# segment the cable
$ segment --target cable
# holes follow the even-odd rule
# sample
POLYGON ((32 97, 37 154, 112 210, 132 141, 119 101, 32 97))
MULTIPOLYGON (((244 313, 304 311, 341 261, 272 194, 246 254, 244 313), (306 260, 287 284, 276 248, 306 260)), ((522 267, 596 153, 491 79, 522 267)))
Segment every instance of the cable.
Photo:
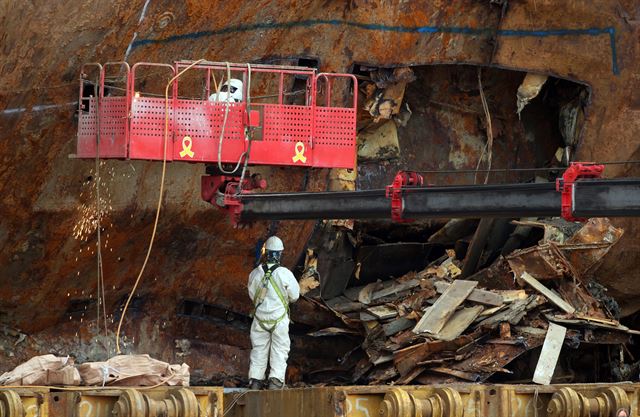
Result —
POLYGON ((100 175, 100 138, 101 134, 100 113, 100 81, 98 77, 98 81, 94 85, 94 94, 96 105, 96 152, 95 163, 96 185, 96 190, 97 242, 97 316, 96 323, 99 335, 100 321, 100 308, 102 303, 105 337, 108 335, 107 325, 104 280, 104 275, 101 250, 101 215, 100 184, 101 180, 100 175))
MULTIPOLYGON (((491 116, 489 111, 487 102, 482 84, 481 67, 478 67, 477 75, 479 91, 487 125, 487 140, 477 164, 476 171, 480 166, 486 151, 487 157, 487 170, 491 170, 492 158, 493 138, 492 123, 491 116)), ((484 182, 486 185, 488 182, 490 171, 487 171, 484 182)), ((476 177, 474 174, 474 185, 476 182, 476 177)))
POLYGON ((490 172, 494 173, 501 172, 515 172, 519 171, 526 172, 533 172, 566 170, 568 167, 545 167, 541 168, 515 168, 511 169, 507 168, 503 169, 479 169, 477 170, 473 169, 451 170, 411 170, 409 171, 421 173, 440 174, 473 174, 483 172, 490 172))
MULTIPOLYGON (((240 194, 242 190, 242 186, 245 176, 250 156, 252 141, 252 134, 253 130, 250 125, 245 132, 245 139, 248 140, 247 150, 241 154, 234 169, 227 171, 222 167, 222 146, 230 105, 230 94, 227 92, 226 100, 225 113, 218 146, 218 169, 225 174, 233 174, 238 170, 244 158, 244 165, 241 173, 236 195, 240 194)), ((246 105, 247 113, 250 114, 251 104, 251 64, 247 62, 247 72, 246 105)), ((227 74, 227 82, 230 86, 231 75, 229 62, 226 62, 227 74)))
POLYGON ((168 128, 169 121, 168 96, 168 91, 171 84, 187 71, 205 59, 201 59, 192 63, 168 81, 165 90, 165 125, 164 132, 163 161, 158 200, 155 219, 151 236, 147 252, 143 264, 132 289, 128 297, 122 312, 117 329, 116 338, 116 350, 119 355, 121 353, 120 346, 120 330, 130 302, 138 286, 149 259, 156 233, 160 214, 164 189, 164 183, 166 170, 167 156, 168 128))
MULTIPOLYGON (((222 166, 222 145, 224 136, 224 132, 226 128, 227 121, 230 108, 230 95, 229 91, 231 77, 230 64, 227 60, 226 64, 227 76, 227 80, 228 86, 227 90, 225 111, 220 136, 218 147, 218 158, 217 163, 219 171, 224 174, 230 175, 235 173, 240 166, 243 158, 247 152, 243 152, 240 156, 234 169, 230 171, 225 170, 222 166)), ((223 82, 221 81, 220 87, 222 87, 223 82)), ((219 90, 216 97, 219 97, 219 90)))
POLYGON ((640 160, 631 160, 627 161, 613 161, 601 162, 597 162, 594 164, 601 165, 617 165, 636 164, 640 164, 640 160))
MULTIPOLYGON (((480 169, 477 170, 473 169, 451 170, 408 170, 410 171, 419 173, 440 174, 464 174, 480 172, 489 172, 493 173, 504 172, 541 172, 564 171, 569 167, 549 167, 531 168, 526 168, 480 169)), ((594 162, 595 165, 617 165, 640 164, 640 160, 630 160, 628 161, 616 161, 594 162)))
MULTIPOLYGON (((244 165, 241 174, 238 187, 236 191, 236 195, 240 194, 242 190, 242 187, 246 172, 250 156, 252 141, 253 128, 251 127, 250 122, 246 132, 245 133, 245 137, 248 141, 247 151, 245 152, 244 159, 244 165)), ((251 97, 250 93, 251 89, 251 65, 247 62, 248 76, 247 95, 246 102, 247 114, 250 115, 251 109, 251 97)))

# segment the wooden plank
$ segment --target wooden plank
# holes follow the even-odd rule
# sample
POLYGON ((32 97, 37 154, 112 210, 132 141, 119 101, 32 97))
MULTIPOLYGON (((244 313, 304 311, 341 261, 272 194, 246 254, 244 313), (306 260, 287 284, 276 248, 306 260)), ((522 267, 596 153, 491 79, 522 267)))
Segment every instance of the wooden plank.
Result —
POLYGON ((351 329, 340 328, 334 327, 331 327, 312 332, 306 334, 309 336, 314 337, 330 336, 343 335, 347 334, 348 335, 359 335, 358 332, 351 329))
POLYGON ((378 306, 367 308, 367 312, 373 315, 379 319, 382 320, 390 319, 396 317, 398 314, 397 310, 388 306, 384 305, 378 306))
POLYGON ((532 295, 524 300, 519 300, 509 305, 509 308, 483 320, 478 325, 479 327, 490 328, 492 329, 497 327, 502 322, 508 322, 512 325, 517 325, 526 314, 526 312, 545 302, 543 297, 536 295, 532 295))
POLYGON ((437 300, 429 311, 425 313, 413 330, 414 333, 428 332, 434 334, 438 333, 444 326, 459 305, 462 304, 478 283, 475 281, 459 280, 455 280, 444 292, 437 300))
POLYGON ((524 281, 532 287, 537 291, 543 295, 551 302, 564 311, 569 314, 575 313, 575 308, 569 304, 559 296, 548 288, 543 285, 535 278, 526 272, 523 272, 520 277, 524 281))
POLYGON ((330 308, 334 309, 336 305, 343 303, 346 303, 351 301, 345 297, 341 295, 339 296, 325 300, 326 305, 330 308))
POLYGON ((557 317, 550 314, 545 314, 545 317, 550 321, 566 324, 581 325, 588 325, 594 327, 605 329, 616 330, 628 333, 629 334, 640 334, 640 331, 630 329, 626 326, 619 324, 615 326, 600 322, 586 320, 581 318, 577 319, 569 319, 561 317, 557 317))
POLYGON ((586 320, 584 321, 594 322, 615 327, 619 326, 620 324, 618 321, 609 319, 605 319, 594 317, 593 317, 578 313, 579 314, 575 314, 575 318, 586 320))
POLYGON ((538 384, 549 385, 556 367, 557 363, 567 330, 565 327, 557 325, 553 323, 549 323, 549 326, 540 355, 533 377, 533 382, 538 384))
POLYGON ((483 308, 482 306, 472 306, 474 307, 464 308, 456 311, 447 322, 440 332, 434 335, 434 337, 441 340, 450 341, 461 335, 478 316, 482 312, 483 308))
POLYGON ((516 333, 522 335, 522 334, 536 336, 546 336, 547 330, 543 329, 525 326, 514 326, 514 329, 516 333))
POLYGON ((365 310, 364 311, 360 311, 359 315, 359 319, 362 321, 366 322, 375 321, 377 322, 378 318, 372 314, 365 310))
POLYGON ((357 312, 363 310, 365 306, 361 303, 348 301, 349 302, 338 304, 332 309, 340 313, 344 313, 357 312))
POLYGON ((344 296, 353 301, 357 302, 360 295, 363 290, 367 287, 373 288, 374 292, 386 287, 384 285, 391 285, 393 281, 387 281, 385 282, 381 282, 371 283, 366 285, 354 287, 350 287, 344 290, 343 293, 344 296))
POLYGON ((504 304, 503 306, 501 306, 490 308, 485 310, 480 313, 479 318, 484 318, 482 317, 490 316, 500 311, 504 308, 504 304))
POLYGON ((527 294, 525 290, 499 290, 495 292, 499 293, 502 297, 504 302, 506 303, 510 303, 518 300, 525 299, 526 299, 528 295, 527 294))
POLYGON ((361 303, 352 301, 344 296, 338 296, 326 301, 327 306, 333 310, 341 313, 345 313, 362 310, 366 306, 361 303))
MULTIPOLYGON (((501 306, 504 302, 503 298, 500 294, 490 291, 478 289, 474 289, 471 293, 466 299, 470 301, 493 306, 501 306)), ((451 284, 444 281, 436 281, 434 285, 438 293, 443 293, 451 284)))
POLYGON ((388 323, 383 325, 384 332, 385 336, 391 336, 399 332, 410 328, 415 326, 415 321, 408 319, 404 317, 400 317, 388 323))
POLYGON ((367 304, 371 303, 371 298, 374 292, 383 287, 383 284, 379 282, 375 282, 367 285, 363 288, 358 295, 358 300, 360 303, 367 304))
POLYGON ((432 354, 448 350, 453 351, 471 342, 473 339, 466 335, 452 341, 445 341, 439 340, 421 343, 398 350, 394 352, 394 363, 399 372, 402 376, 406 375, 414 369, 421 362, 427 359, 432 354))
POLYGON ((419 286, 420 281, 416 279, 412 279, 404 282, 397 282, 390 286, 386 288, 380 290, 373 293, 371 297, 371 301, 375 301, 381 298, 392 295, 397 294, 403 291, 419 286))

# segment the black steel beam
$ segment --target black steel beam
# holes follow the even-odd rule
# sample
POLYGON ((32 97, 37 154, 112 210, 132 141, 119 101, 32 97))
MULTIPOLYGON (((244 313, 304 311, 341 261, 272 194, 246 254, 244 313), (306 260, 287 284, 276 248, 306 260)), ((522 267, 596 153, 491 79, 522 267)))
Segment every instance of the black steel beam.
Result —
MULTIPOLYGON (((409 219, 424 218, 477 218, 544 217, 561 216, 561 194, 556 190, 555 183, 528 183, 523 184, 483 185, 436 187, 407 187, 403 189, 404 217, 409 219)), ((276 193, 247 194, 240 197, 243 204, 241 220, 334 219, 358 219, 389 218, 391 211, 390 200, 386 198, 384 189, 362 191, 306 193, 276 193)), ((623 180, 581 180, 576 183, 574 193, 574 217, 618 216, 640 216, 640 179, 623 180)))
POLYGON ((628 217, 640 215, 640 179, 613 179, 611 180, 585 180, 576 183, 575 188, 573 206, 574 217, 628 217))
POLYGON ((251 194, 241 196, 243 207, 241 214, 241 220, 255 220, 259 219, 274 220, 294 219, 298 220, 309 219, 366 219, 390 217, 390 202, 385 196, 385 190, 370 190, 368 191, 340 192, 286 193, 274 194, 269 193, 251 194))
POLYGON ((556 192, 554 183, 532 183, 530 184, 480 185, 467 186, 418 188, 414 190, 409 189, 403 194, 404 206, 404 217, 409 218, 429 217, 454 218, 513 217, 556 216, 560 215, 561 205, 560 193, 556 192))

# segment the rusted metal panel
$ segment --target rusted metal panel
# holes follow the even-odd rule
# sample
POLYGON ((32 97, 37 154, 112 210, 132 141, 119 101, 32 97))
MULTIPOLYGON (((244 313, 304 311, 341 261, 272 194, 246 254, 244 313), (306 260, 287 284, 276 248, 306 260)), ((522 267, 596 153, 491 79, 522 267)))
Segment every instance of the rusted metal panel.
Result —
POLYGON ((295 417, 301 416, 322 417, 507 417, 518 416, 528 417, 543 416, 584 416, 582 403, 593 404, 593 415, 615 416, 614 412, 622 408, 632 415, 636 415, 640 384, 622 384, 586 384, 537 386, 533 385, 516 385, 440 384, 422 387, 408 386, 322 387, 276 391, 247 391, 225 394, 225 403, 234 407, 225 408, 227 415, 235 417, 278 417, 282 416, 295 417))
POLYGON ((547 243, 542 245, 516 251, 509 255, 506 259, 516 276, 520 276, 523 272, 528 272, 537 278, 542 280, 549 279, 560 279, 570 275, 571 267, 555 244, 551 243, 547 243))
POLYGON ((152 388, 148 387, 106 388, 72 387, 59 388, 31 387, 6 388, 0 387, 0 416, 5 417, 120 417, 151 416, 178 417, 212 417, 221 416, 223 412, 223 389, 216 387, 160 387, 152 388), (11 409, 7 407, 9 398, 18 398, 20 407, 14 409, 16 413, 11 413, 11 409), (138 402, 131 402, 123 408, 123 400, 127 398, 137 398, 138 402))
MULTIPOLYGON (((79 64, 88 58, 169 61, 185 55, 214 57, 249 62, 262 58, 317 56, 323 71, 347 71, 354 62, 376 66, 450 64, 478 64, 552 75, 584 82, 591 90, 576 158, 593 161, 638 159, 639 48, 635 2, 570 2, 536 1, 510 2, 506 13, 488 1, 456 0, 446 4, 426 1, 402 2, 388 8, 369 2, 335 2, 321 8, 265 1, 217 4, 216 19, 211 19, 211 2, 193 0, 178 8, 165 2, 117 1, 108 7, 82 2, 65 2, 63 7, 40 7, 28 2, 15 2, 8 8, 3 43, 7 63, 0 71, 1 135, 0 152, 4 157, 0 177, 3 216, 0 222, 0 269, 4 280, 0 303, 9 326, 29 336, 14 347, 20 336, 6 338, 0 358, 5 371, 38 352, 40 345, 84 357, 106 353, 107 336, 95 337, 95 259, 89 247, 96 242, 77 242, 71 235, 81 207, 91 205, 79 184, 90 176, 91 162, 68 163, 70 132, 74 132, 73 109, 79 64), (87 302, 88 312, 69 311, 73 300, 87 302)), ((198 202, 200 168, 170 166, 166 201, 150 268, 140 289, 140 300, 147 302, 124 323, 130 346, 165 360, 186 352, 175 348, 176 340, 189 339, 175 315, 180 300, 187 298, 224 306, 233 311, 249 313, 245 284, 257 240, 264 238, 270 226, 266 221, 246 230, 233 230, 221 217, 198 202)), ((416 169, 474 168, 484 136, 475 89, 475 67, 460 73, 444 66, 422 71, 422 88, 409 87, 404 98, 412 104, 413 117, 420 122, 406 128, 407 138, 399 144, 407 163, 416 169)), ((104 260, 108 315, 117 311, 144 257, 142 245, 150 233, 149 210, 157 199, 158 166, 143 163, 122 165, 115 171, 119 179, 108 182, 113 199, 109 246, 104 260)), ((637 220, 616 221, 615 225, 628 231, 604 259, 598 275, 631 312, 639 306, 637 220)), ((185 357, 205 377, 246 373, 247 340, 236 331, 223 343, 217 341, 228 332, 208 326, 185 357), (211 361, 212 351, 220 361, 211 361)), ((495 101, 488 95, 494 121, 504 117, 504 148, 494 152, 494 167, 529 166, 534 156, 530 147, 514 160, 512 139, 522 135, 515 114, 515 92, 523 74, 495 77, 495 101), (512 100, 512 108, 494 105, 512 100)), ((326 173, 270 169, 272 189, 298 191, 324 189, 326 173)), ((285 221, 276 228, 288 244, 285 262, 290 267, 300 255, 314 224, 294 225, 285 221)), ((381 164, 361 169, 360 184, 389 183, 390 165, 381 164)), ((639 174, 636 166, 608 166, 608 176, 639 174)), ((484 280, 504 279, 505 274, 483 271, 484 280)), ((453 183, 456 179, 448 175, 440 183, 453 183)))
POLYGON ((51 402, 53 398, 50 394, 50 389, 43 387, 20 387, 4 388, 0 387, 0 414, 3 417, 49 417, 51 415, 51 402))
POLYGON ((624 233, 623 229, 613 226, 608 219, 595 218, 591 220, 570 239, 567 241, 567 245, 562 246, 561 248, 565 256, 573 266, 579 278, 583 278, 585 274, 594 270, 604 257, 623 235, 624 233))

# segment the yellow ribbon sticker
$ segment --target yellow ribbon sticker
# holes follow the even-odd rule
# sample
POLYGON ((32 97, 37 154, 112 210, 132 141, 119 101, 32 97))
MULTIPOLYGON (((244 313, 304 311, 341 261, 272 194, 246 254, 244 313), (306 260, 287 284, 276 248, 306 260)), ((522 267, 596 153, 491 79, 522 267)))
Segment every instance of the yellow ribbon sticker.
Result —
POLYGON ((192 140, 189 136, 185 136, 182 140, 182 152, 181 150, 179 154, 183 159, 187 154, 190 158, 194 158, 194 153, 191 149, 192 145, 192 140))
POLYGON ((300 161, 303 163, 306 163, 307 158, 304 154, 305 150, 305 146, 303 142, 297 142, 295 145, 295 156, 291 157, 294 163, 300 161))

